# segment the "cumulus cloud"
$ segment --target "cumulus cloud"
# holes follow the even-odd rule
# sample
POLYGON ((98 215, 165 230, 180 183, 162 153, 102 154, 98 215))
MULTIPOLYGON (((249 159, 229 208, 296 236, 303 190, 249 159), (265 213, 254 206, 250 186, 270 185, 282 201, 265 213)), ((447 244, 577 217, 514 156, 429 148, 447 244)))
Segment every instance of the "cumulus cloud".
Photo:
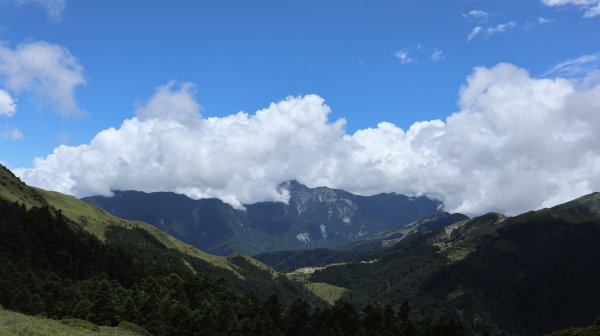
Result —
POLYGON ((540 0, 544 5, 552 7, 564 6, 569 5, 578 7, 584 10, 584 17, 589 18, 595 17, 600 15, 600 0, 540 0))
POLYGON ((7 117, 10 117, 14 115, 16 111, 16 104, 13 99, 8 92, 4 91, 5 90, 0 89, 0 116, 3 115, 7 117))
POLYGON ((144 104, 138 107, 135 117, 124 121, 120 127, 103 130, 88 144, 77 146, 59 146, 48 157, 35 159, 33 167, 14 170, 16 174, 30 184, 79 196, 98 194, 108 195, 113 189, 132 189, 148 191, 166 190, 184 193, 192 197, 218 197, 236 206, 262 200, 286 200, 287 195, 277 190, 277 185, 284 180, 296 179, 311 186, 325 185, 363 194, 394 191, 413 195, 426 194, 444 201, 448 210, 476 214, 494 210, 512 214, 559 203, 600 188, 600 86, 582 88, 563 78, 534 78, 525 70, 510 64, 500 64, 490 68, 476 68, 460 89, 459 111, 442 120, 416 122, 406 130, 387 122, 348 135, 344 129, 344 120, 329 120, 330 109, 319 96, 290 97, 252 114, 242 112, 219 118, 201 118, 189 86, 170 84, 161 88, 144 104), (171 114, 168 104, 154 104, 158 101, 171 101, 176 107, 171 114))
POLYGON ((13 49, 0 44, 0 82, 8 92, 17 94, 30 93, 41 103, 50 107, 62 116, 75 116, 83 113, 77 103, 75 96, 75 88, 85 84, 83 69, 76 59, 70 54, 68 50, 58 45, 45 42, 31 42, 18 45, 13 49))
POLYGON ((57 22, 61 20, 62 14, 66 7, 66 0, 11 0, 16 4, 20 6, 25 5, 34 5, 39 7, 43 9, 46 13, 48 17, 51 21, 57 22))
POLYGON ((183 122, 200 118, 200 106, 193 96, 196 86, 192 83, 183 83, 176 88, 176 82, 171 82, 166 85, 159 87, 149 101, 144 104, 137 107, 136 111, 136 115, 140 120, 155 119, 173 120, 183 122))

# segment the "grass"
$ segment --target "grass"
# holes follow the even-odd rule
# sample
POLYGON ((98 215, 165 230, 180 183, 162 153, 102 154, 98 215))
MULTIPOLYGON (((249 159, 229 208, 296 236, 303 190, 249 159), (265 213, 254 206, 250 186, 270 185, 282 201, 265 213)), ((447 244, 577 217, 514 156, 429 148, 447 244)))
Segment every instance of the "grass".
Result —
POLYGON ((457 243, 452 242, 448 243, 442 243, 438 242, 433 244, 435 246, 439 248, 438 253, 445 255, 448 260, 448 263, 454 263, 462 260, 472 252, 475 251, 475 246, 467 244, 463 244, 459 242, 457 243))
POLYGON ((287 273, 286 276, 290 279, 299 282, 313 294, 326 302, 330 305, 332 305, 344 295, 349 290, 346 288, 336 286, 326 283, 322 283, 312 282, 308 280, 312 274, 291 273, 287 273))
POLYGON ((51 205, 61 210, 64 216, 72 220, 80 225, 103 241, 105 240, 105 233, 108 226, 113 225, 132 227, 133 225, 124 220, 117 218, 98 208, 88 203, 82 201, 74 197, 65 195, 57 192, 44 190, 37 188, 32 188, 38 193, 51 205))
POLYGON ((44 205, 44 201, 38 194, 17 178, 7 169, 0 165, 0 198, 13 202, 17 201, 23 204, 28 208, 35 206, 40 206, 44 205))
POLYGON ((213 265, 230 270, 240 277, 236 269, 225 257, 215 256, 201 251, 189 245, 182 242, 151 225, 143 222, 126 220, 116 217, 97 207, 89 203, 80 200, 72 196, 62 194, 57 192, 49 191, 37 188, 32 188, 46 200, 49 205, 61 210, 64 216, 79 224, 88 231, 104 241, 107 228, 111 225, 115 225, 130 228, 141 228, 151 234, 164 245, 190 256, 203 260, 213 265))
POLYGON ((343 294, 349 291, 345 288, 335 286, 330 284, 324 283, 314 283, 308 281, 304 283, 305 287, 311 291, 314 295, 322 299, 328 303, 328 304, 332 305, 343 296, 343 294))
POLYGON ((5 336, 141 336, 145 334, 137 333, 131 330, 131 328, 127 329, 116 327, 103 327, 97 326, 89 322, 75 319, 59 321, 40 317, 29 316, 14 312, 0 309, 0 335, 5 336))
POLYGON ((579 327, 571 328, 555 332, 548 335, 549 336, 596 336, 600 335, 600 324, 596 323, 594 325, 587 327, 579 327))

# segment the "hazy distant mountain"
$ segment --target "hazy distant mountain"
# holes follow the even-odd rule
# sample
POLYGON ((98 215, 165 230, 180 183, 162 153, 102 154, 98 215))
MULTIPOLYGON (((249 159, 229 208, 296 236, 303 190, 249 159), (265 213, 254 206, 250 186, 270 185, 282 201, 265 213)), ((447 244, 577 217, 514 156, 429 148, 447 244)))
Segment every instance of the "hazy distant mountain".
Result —
POLYGON ((113 197, 93 196, 84 199, 122 218, 148 222, 168 233, 203 250, 221 255, 237 252, 252 254, 280 250, 293 250, 336 246, 353 242, 382 231, 401 227, 420 218, 437 212, 441 206, 441 202, 424 197, 410 197, 394 193, 369 196, 360 196, 341 190, 324 187, 309 188, 295 181, 288 181, 279 186, 289 191, 290 197, 288 204, 277 202, 262 202, 245 205, 245 210, 238 210, 217 199, 206 199, 194 200, 182 195, 167 192, 147 193, 132 191, 116 191, 113 197))

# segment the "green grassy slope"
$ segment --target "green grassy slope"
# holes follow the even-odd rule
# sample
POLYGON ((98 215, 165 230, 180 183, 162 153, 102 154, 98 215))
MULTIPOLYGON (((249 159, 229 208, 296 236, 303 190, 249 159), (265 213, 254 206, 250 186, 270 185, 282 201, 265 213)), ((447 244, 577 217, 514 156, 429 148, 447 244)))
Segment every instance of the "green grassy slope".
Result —
POLYGON ((72 319, 61 321, 53 320, 41 317, 37 317, 29 316, 6 310, 0 309, 0 335, 7 336, 143 336, 149 334, 138 333, 126 328, 98 326, 86 321, 72 319))
POLYGON ((46 203, 43 198, 31 188, 14 176, 12 172, 0 165, 0 198, 13 202, 17 201, 23 204, 28 208, 35 206, 41 206, 46 203))
POLYGON ((585 327, 575 327, 562 330, 554 332, 547 336, 596 336, 600 335, 600 318, 597 318, 593 325, 585 327))
POLYGON ((105 240, 105 233, 108 227, 112 225, 120 226, 128 228, 140 228, 148 232, 164 245, 187 255, 201 259, 213 265, 233 271, 237 273, 237 271, 225 257, 216 256, 208 254, 180 241, 149 224, 137 221, 128 221, 114 216, 88 203, 71 196, 62 194, 57 192, 49 191, 37 188, 33 188, 36 192, 40 194, 49 205, 61 210, 64 216, 79 224, 88 231, 102 240, 105 240))

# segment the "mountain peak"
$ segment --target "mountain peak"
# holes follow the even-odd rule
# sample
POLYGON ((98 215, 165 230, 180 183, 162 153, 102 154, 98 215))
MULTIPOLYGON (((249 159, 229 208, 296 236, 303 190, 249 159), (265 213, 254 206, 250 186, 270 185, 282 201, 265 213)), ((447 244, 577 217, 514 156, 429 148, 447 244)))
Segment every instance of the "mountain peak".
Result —
POLYGON ((288 180, 283 182, 279 184, 277 189, 280 190, 286 190, 291 194, 292 194, 298 191, 304 191, 310 189, 310 188, 294 179, 290 180, 288 180))

